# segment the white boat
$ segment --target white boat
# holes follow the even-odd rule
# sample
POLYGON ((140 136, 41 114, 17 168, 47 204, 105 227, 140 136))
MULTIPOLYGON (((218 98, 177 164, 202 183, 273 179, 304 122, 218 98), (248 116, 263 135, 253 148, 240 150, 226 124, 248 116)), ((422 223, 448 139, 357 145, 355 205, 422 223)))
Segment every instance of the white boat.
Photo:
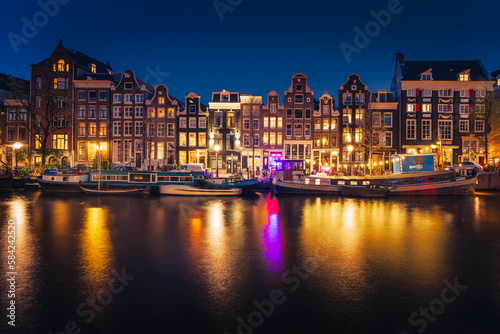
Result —
POLYGON ((188 196, 236 196, 241 195, 243 189, 239 188, 232 188, 222 185, 210 183, 200 179, 187 184, 167 184, 159 186, 159 193, 165 195, 188 196))

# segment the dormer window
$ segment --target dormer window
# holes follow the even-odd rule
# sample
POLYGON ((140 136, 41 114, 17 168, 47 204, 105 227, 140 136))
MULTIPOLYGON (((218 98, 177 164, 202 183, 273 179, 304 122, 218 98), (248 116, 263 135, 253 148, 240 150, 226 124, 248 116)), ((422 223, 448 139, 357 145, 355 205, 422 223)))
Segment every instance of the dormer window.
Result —
POLYGON ((470 74, 466 73, 467 74, 460 74, 459 77, 459 81, 470 81, 470 74))
POLYGON ((92 73, 96 73, 96 65, 95 64, 91 64, 91 71, 92 73))
POLYGON ((124 84, 124 88, 127 90, 132 90, 133 88, 133 83, 131 82, 127 82, 124 84))
POLYGON ((59 71, 57 72, 62 72, 69 71, 69 64, 65 64, 65 62, 62 58, 61 60, 59 60, 57 64, 54 64, 53 68, 54 72, 59 71))
POLYGON ((222 102, 229 102, 229 94, 222 94, 222 102))
POLYGON ((379 102, 387 102, 387 94, 385 93, 379 93, 379 102))
POLYGON ((432 74, 422 74, 421 76, 421 80, 424 81, 432 81, 432 74))

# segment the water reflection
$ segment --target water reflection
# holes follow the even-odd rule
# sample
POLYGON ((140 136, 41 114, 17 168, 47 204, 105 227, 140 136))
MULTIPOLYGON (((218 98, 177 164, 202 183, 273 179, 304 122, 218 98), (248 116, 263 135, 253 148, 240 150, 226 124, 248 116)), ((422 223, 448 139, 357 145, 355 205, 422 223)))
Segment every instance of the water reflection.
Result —
POLYGON ((94 207, 90 207, 85 209, 83 224, 83 230, 81 234, 81 248, 82 254, 81 258, 82 282, 87 293, 94 293, 105 287, 112 275, 112 270, 116 268, 115 263, 113 248, 110 238, 108 227, 109 212, 102 208, 94 207))
POLYGON ((283 270, 283 261, 281 233, 279 211, 279 205, 276 199, 269 198, 266 200, 265 213, 267 216, 267 224, 262 231, 264 258, 266 263, 267 271, 278 271, 280 274, 283 270))

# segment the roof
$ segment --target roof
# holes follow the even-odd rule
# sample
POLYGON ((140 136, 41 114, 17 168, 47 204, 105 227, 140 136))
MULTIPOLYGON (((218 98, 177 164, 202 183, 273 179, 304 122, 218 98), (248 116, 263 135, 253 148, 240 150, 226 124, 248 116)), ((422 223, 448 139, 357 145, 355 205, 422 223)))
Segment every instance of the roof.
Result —
POLYGON ((499 74, 500 76, 500 70, 496 70, 498 71, 495 71, 491 73, 490 74, 492 78, 496 78, 499 74))
POLYGON ((29 94, 30 90, 30 81, 5 74, 0 73, 0 90, 11 92, 13 92, 18 95, 29 94))
POLYGON ((405 61, 404 65, 401 65, 402 81, 420 81, 420 74, 431 70, 433 81, 457 81, 459 74, 464 72, 470 69, 470 81, 480 81, 491 80, 481 61, 479 60, 459 60, 431 61, 405 61))
POLYGON ((82 75, 77 79, 80 80, 86 80, 90 78, 94 80, 108 80, 116 84, 120 81, 122 75, 118 74, 113 74, 113 75, 105 73, 87 73, 82 75))
POLYGON ((65 48, 67 52, 71 59, 81 66, 89 69, 90 70, 89 64, 95 64, 96 66, 96 73, 108 73, 108 70, 112 70, 111 66, 103 63, 77 50, 65 48))

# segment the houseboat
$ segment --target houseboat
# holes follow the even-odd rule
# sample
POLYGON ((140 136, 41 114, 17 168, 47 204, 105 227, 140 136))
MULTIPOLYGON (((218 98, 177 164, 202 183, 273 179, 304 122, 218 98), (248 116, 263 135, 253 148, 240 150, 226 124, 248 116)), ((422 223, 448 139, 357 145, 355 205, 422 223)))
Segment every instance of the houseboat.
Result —
POLYGON ((244 180, 240 177, 229 177, 225 178, 211 178, 207 179, 207 182, 224 186, 227 188, 240 188, 244 192, 251 192, 256 190, 261 185, 261 181, 256 179, 252 180, 244 180))
MULTIPOLYGON (((293 175, 292 181, 287 181, 275 179, 274 190, 278 193, 323 194, 341 195, 343 186, 358 187, 350 190, 363 189, 362 187, 389 188, 387 195, 467 195, 474 194, 477 182, 477 170, 472 168, 458 176, 455 170, 445 171, 435 169, 435 158, 433 154, 403 154, 394 156, 394 174, 379 176, 363 176, 355 177, 349 176, 337 177, 306 175, 293 175)), ((346 188, 343 192, 350 192, 346 188)))
POLYGON ((242 188, 234 188, 223 184, 219 184, 208 182, 203 179, 195 179, 195 180, 186 184, 165 184, 159 186, 159 193, 163 195, 188 196, 237 196, 242 194, 242 188))
POLYGON ((89 181, 89 173, 72 174, 68 174, 58 173, 56 174, 45 174, 38 178, 37 180, 42 190, 42 191, 50 193, 81 193, 80 186, 81 184, 89 181))

